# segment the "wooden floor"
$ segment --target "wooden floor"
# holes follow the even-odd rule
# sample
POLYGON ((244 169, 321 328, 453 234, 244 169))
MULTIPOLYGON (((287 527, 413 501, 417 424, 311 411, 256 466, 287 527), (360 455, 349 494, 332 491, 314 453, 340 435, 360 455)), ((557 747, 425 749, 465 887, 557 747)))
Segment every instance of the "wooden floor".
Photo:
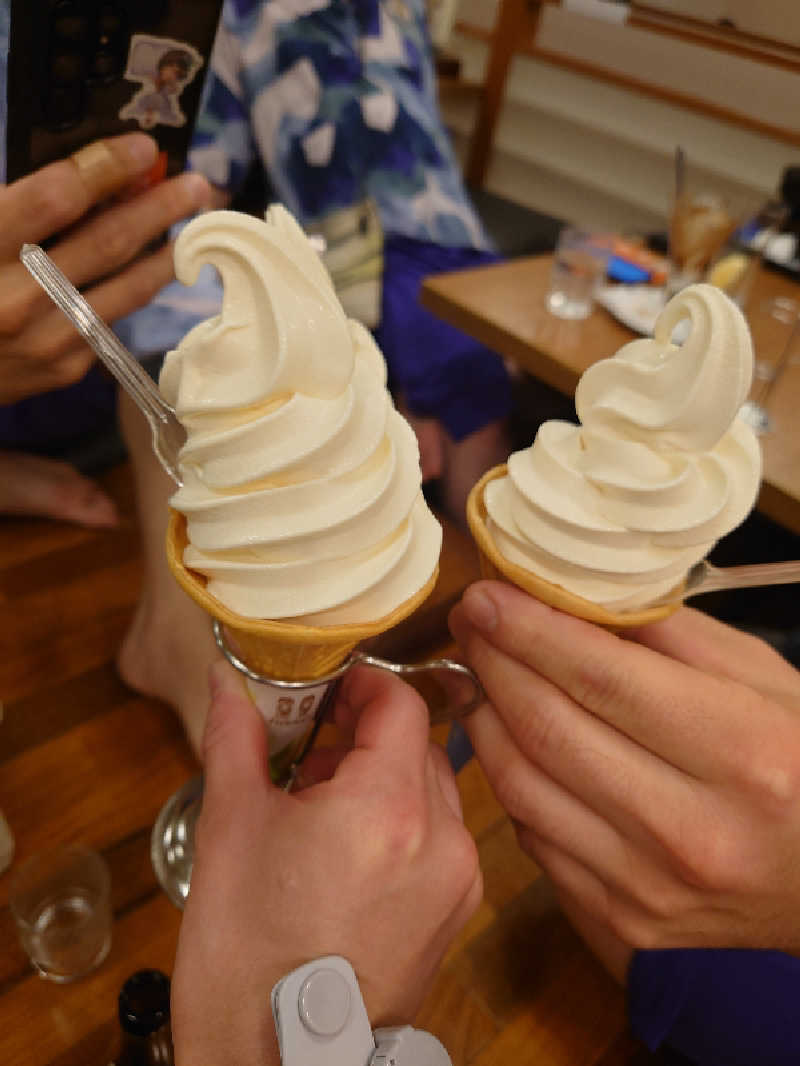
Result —
MULTIPOLYGON (((129 519, 122 530, 95 533, 56 523, 0 519, 0 691, 6 714, 0 729, 0 806, 17 838, 17 860, 61 841, 80 841, 101 850, 111 864, 115 920, 112 953, 94 976, 67 986, 54 985, 33 975, 17 942, 7 904, 9 874, 0 879, 0 1062, 5 1066, 106 1066, 114 1040, 116 993, 127 974, 146 965, 171 971, 180 916, 156 884, 149 858, 149 832, 162 803, 198 769, 170 710, 127 689, 115 673, 114 656, 136 601, 139 578, 138 544, 131 512, 129 471, 122 465, 103 478, 129 519)), ((486 883, 485 901, 448 956, 417 1023, 437 1033, 449 1050, 455 1066, 641 1066, 654 1061, 626 1032, 623 995, 587 953, 556 908, 546 881, 516 846, 513 831, 473 759, 459 774, 466 819, 478 842, 486 883)), ((440 584, 427 616, 393 635, 389 652, 424 652, 423 644, 436 645, 449 601, 478 572, 470 541, 449 529, 440 584)))

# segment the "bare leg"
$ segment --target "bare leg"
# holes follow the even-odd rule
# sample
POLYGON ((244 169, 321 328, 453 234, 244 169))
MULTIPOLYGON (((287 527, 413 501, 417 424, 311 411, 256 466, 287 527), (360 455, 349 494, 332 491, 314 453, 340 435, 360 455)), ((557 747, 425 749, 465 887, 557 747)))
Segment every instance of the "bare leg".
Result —
POLYGON ((489 423, 458 442, 454 441, 440 421, 433 418, 417 416, 410 412, 400 396, 397 400, 397 406, 415 432, 419 446, 423 482, 435 478, 442 479, 443 505, 449 517, 462 526, 466 526, 466 499, 472 487, 488 469, 506 461, 510 448, 510 438, 505 420, 497 420, 489 423))
POLYGON ((444 453, 444 447, 443 442, 444 430, 439 421, 433 418, 417 416, 410 412, 402 398, 398 397, 396 401, 397 408, 407 421, 415 433, 419 447, 421 472, 423 482, 440 477, 443 471, 444 453))
POLYGON ((0 451, 0 514, 45 517, 97 528, 113 527, 119 523, 119 516, 113 502, 93 481, 81 474, 68 463, 24 453, 0 451))
POLYGON ((445 510, 451 518, 462 526, 466 526, 466 501, 472 487, 489 468, 504 462, 508 456, 510 444, 505 422, 494 420, 457 443, 443 430, 444 459, 442 477, 445 510))
POLYGON ((121 395, 119 403, 121 428, 128 447, 135 479, 136 500, 141 532, 144 569, 144 583, 136 613, 119 653, 117 664, 121 677, 135 690, 157 698, 173 707, 181 719, 195 754, 199 754, 209 697, 207 679, 208 665, 219 656, 210 627, 210 618, 181 590, 166 564, 165 541, 169 497, 176 488, 153 455, 149 428, 143 417, 126 395, 121 395))

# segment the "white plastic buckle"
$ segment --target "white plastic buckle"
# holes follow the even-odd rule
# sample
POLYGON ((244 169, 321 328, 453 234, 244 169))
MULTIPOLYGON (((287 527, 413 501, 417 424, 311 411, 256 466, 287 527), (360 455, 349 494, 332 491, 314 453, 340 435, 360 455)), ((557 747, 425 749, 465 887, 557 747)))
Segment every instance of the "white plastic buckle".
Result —
POLYGON ((282 1066, 373 1066, 453 1066, 445 1048, 432 1034, 406 1026, 377 1029, 373 1035, 354 970, 348 961, 340 956, 326 956, 301 966, 279 981, 272 990, 271 1001, 278 1039, 282 1066))

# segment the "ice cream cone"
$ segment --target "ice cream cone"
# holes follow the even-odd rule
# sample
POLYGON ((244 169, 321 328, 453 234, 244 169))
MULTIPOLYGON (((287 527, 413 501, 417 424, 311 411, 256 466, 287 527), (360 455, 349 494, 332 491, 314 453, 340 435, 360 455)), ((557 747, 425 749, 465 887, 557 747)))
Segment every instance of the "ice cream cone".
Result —
POLYGON ((479 550, 482 577, 503 580, 515 585, 554 608, 614 630, 649 624, 669 616, 681 605, 680 601, 628 611, 612 611, 600 605, 584 599, 520 566, 505 559, 496 548, 486 522, 487 514, 483 500, 484 488, 489 481, 507 475, 507 466, 503 464, 491 469, 472 487, 467 504, 467 517, 471 532, 479 550))
POLYGON ((433 590, 438 574, 438 567, 422 588, 388 614, 371 622, 323 627, 306 625, 296 622, 246 618, 231 610, 206 591, 206 577, 184 566, 183 555, 188 542, 185 516, 171 510, 166 541, 167 561, 172 572, 181 586, 208 614, 221 622, 245 664, 259 674, 278 680, 313 680, 334 671, 358 644, 391 628, 415 610, 433 590))

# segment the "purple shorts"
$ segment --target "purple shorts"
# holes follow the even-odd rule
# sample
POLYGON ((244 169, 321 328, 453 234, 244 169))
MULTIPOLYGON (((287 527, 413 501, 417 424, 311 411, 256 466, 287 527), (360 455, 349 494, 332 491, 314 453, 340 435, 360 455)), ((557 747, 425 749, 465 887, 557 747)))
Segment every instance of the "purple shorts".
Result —
POLYGON ((70 386, 27 398, 11 405, 0 406, 0 449, 56 455, 81 440, 103 431, 114 424, 115 418, 116 389, 113 381, 100 367, 93 367, 80 381, 70 386))
POLYGON ((403 396, 412 414, 439 419, 456 442, 491 422, 504 418, 510 413, 512 401, 511 380, 501 358, 489 348, 441 320, 420 305, 419 296, 422 279, 434 274, 480 266, 498 261, 495 254, 467 248, 449 248, 408 238, 390 237, 385 240, 382 316, 374 335, 387 361, 390 388, 403 396))
POLYGON ((699 1066, 794 1066, 800 1062, 800 959, 775 951, 707 949, 643 951, 635 954, 628 977, 628 1009, 633 1031, 653 1050, 660 1047, 663 1063, 690 1063, 699 1066))

